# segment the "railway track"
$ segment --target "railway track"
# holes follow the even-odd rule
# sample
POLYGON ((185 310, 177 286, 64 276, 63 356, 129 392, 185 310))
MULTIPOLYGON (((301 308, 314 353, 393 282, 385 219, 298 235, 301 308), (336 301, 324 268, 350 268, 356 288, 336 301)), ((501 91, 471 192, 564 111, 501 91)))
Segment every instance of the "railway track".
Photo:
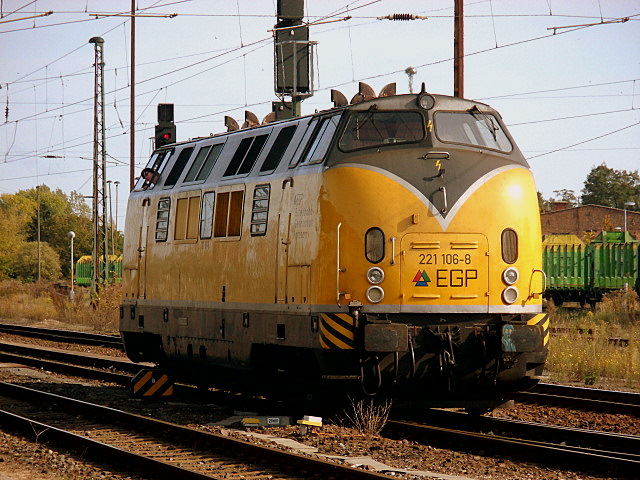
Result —
POLYGON ((412 415, 412 420, 389 420, 382 433, 392 438, 409 438, 427 444, 447 448, 452 446, 473 452, 488 453, 518 458, 547 465, 563 464, 587 472, 597 472, 610 474, 617 478, 620 474, 629 478, 637 478, 637 474, 640 470, 640 436, 618 434, 479 416, 471 417, 466 414, 441 411, 432 411, 420 417, 420 423, 415 423, 416 415, 412 415))
MULTIPOLYGON (((551 465, 562 464, 572 467, 579 465, 586 471, 629 473, 631 479, 640 469, 640 436, 621 435, 485 417, 473 417, 463 414, 444 413, 437 411, 424 420, 429 425, 421 425, 405 420, 390 421, 385 429, 385 435, 397 438, 412 438, 428 444, 434 444, 434 439, 438 439, 438 445, 462 450, 486 452, 517 457, 525 451, 527 461, 535 460, 541 464, 551 465)), ((27 363, 41 367, 39 358, 46 356, 48 362, 45 368, 53 370, 71 368, 71 375, 89 376, 128 385, 131 373, 137 372, 141 365, 110 357, 104 357, 75 352, 48 349, 43 347, 23 346, 0 341, 0 358, 18 363, 25 363, 24 355, 28 355, 27 363), (70 365, 83 362, 84 366, 70 365)), ((563 403, 573 409, 580 408, 615 411, 622 405, 630 414, 637 414, 638 394, 547 384, 540 384, 532 394, 526 393, 519 401, 534 403, 554 404, 563 403)))
POLYGON ((84 352, 64 350, 40 346, 21 344, 13 342, 0 341, 0 360, 7 362, 12 362, 38 368, 43 368, 54 372, 116 383, 122 385, 129 385, 131 379, 140 369, 151 365, 145 364, 136 364, 123 358, 92 354, 84 352))
POLYGON ((210 433, 102 406, 7 383, 0 382, 0 422, 4 427, 20 431, 23 435, 37 438, 38 442, 50 442, 75 450, 99 463, 107 462, 120 470, 165 478, 198 480, 216 478, 271 479, 295 480, 300 479, 332 479, 359 480, 389 479, 384 475, 311 457, 268 448, 222 435, 210 433))
POLYGON ((61 342, 99 346, 114 348, 124 350, 120 335, 114 335, 98 334, 86 332, 44 328, 9 324, 0 324, 0 332, 29 337, 61 342))
POLYGON ((541 383, 536 386, 532 391, 509 394, 509 398, 520 402, 551 406, 560 406, 584 410, 633 415, 640 418, 640 393, 608 390, 541 383))

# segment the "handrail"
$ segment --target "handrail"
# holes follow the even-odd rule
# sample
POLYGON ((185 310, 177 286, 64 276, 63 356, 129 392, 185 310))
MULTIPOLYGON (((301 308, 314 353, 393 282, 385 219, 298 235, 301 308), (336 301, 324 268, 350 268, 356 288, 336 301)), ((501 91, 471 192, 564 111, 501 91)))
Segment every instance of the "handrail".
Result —
POLYGON ((392 237, 390 238, 391 242, 391 259, 390 263, 391 265, 395 265, 395 251, 396 241, 396 237, 392 237))
POLYGON ((547 276, 545 272, 543 270, 539 269, 533 269, 532 274, 532 278, 534 273, 539 272, 541 273, 543 277, 543 281, 542 290, 539 292, 533 292, 531 293, 530 298, 535 296, 538 295, 542 295, 546 289, 547 281, 547 276))
POLYGON ((438 188, 443 194, 443 208, 439 211, 442 213, 446 213, 448 209, 447 200, 446 187, 444 186, 442 186, 438 188))

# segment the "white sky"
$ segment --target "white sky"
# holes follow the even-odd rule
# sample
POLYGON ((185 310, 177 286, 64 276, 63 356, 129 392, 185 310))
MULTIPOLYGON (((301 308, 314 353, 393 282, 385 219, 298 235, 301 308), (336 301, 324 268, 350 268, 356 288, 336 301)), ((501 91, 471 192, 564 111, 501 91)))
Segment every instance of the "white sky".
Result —
MULTIPOLYGON (((547 199, 560 189, 572 189, 579 196, 589 170, 604 162, 612 169, 640 170, 640 2, 636 0, 465 0, 465 97, 489 103, 499 111, 531 165, 539 189, 547 199), (596 26, 557 29, 555 34, 548 28, 592 24, 596 26), (599 24, 628 16, 628 22, 599 24)), ((95 12, 128 12, 130 0, 3 0, 0 22, 0 182, 0 193, 11 193, 40 185, 92 195, 94 46, 87 41, 96 35, 104 38, 108 179, 119 182, 118 225, 123 225, 129 181, 129 125, 130 25, 128 17, 115 16, 95 18, 95 12), (53 10, 50 16, 26 19, 53 10)), ((276 98, 273 92, 273 42, 270 30, 275 23, 275 0, 137 0, 137 7, 147 15, 178 14, 175 18, 138 17, 136 21, 136 175, 150 154, 157 103, 174 103, 178 140, 224 131, 224 115, 230 115, 242 123, 247 108, 263 119, 276 98)), ((303 102, 303 113, 331 107, 329 89, 339 88, 349 100, 356 92, 358 80, 368 83, 378 92, 387 83, 396 82, 399 94, 410 91, 405 68, 415 66, 414 90, 424 81, 430 93, 453 94, 453 0, 363 0, 359 1, 307 0, 305 10, 308 20, 353 18, 310 27, 310 39, 318 42, 315 54, 315 96, 303 102), (375 19, 392 13, 411 13, 430 17, 426 20, 394 21, 375 19)))

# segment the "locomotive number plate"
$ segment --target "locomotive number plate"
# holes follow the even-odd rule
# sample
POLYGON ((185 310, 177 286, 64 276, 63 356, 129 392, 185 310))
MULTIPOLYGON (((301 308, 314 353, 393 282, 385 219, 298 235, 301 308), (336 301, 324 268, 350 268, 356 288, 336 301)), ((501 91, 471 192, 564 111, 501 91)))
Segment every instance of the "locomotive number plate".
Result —
POLYGON ((464 234, 409 234, 402 239, 402 292, 405 299, 422 300, 437 300, 439 304, 445 301, 455 303, 465 301, 475 304, 488 302, 488 260, 486 239, 482 235, 464 234))

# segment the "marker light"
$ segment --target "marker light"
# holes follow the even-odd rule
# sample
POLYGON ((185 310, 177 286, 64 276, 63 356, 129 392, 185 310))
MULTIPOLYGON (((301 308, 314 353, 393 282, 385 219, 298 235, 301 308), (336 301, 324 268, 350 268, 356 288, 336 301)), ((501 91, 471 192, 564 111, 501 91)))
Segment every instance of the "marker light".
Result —
POLYGON ((428 94, 420 94, 418 98, 418 104, 423 108, 427 110, 428 110, 434 107, 435 102, 435 98, 428 94))

